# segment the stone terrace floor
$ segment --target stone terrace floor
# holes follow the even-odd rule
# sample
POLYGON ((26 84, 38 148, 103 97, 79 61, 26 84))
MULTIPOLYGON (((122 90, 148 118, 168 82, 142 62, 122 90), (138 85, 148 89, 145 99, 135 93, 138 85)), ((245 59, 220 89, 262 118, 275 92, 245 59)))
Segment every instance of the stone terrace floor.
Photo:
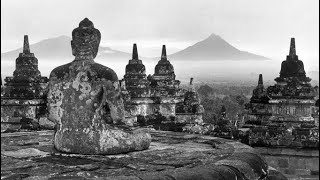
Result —
POLYGON ((148 179, 224 179, 229 180, 236 179, 258 179, 262 177, 265 179, 286 179, 282 174, 275 170, 268 169, 267 163, 253 148, 235 141, 213 137, 172 132, 164 131, 155 131, 149 130, 153 139, 150 148, 147 150, 118 155, 88 155, 66 154, 57 152, 53 147, 53 131, 13 132, 15 133, 1 133, 1 180, 10 179, 37 179, 41 180, 52 179, 111 179, 120 180, 131 179, 135 180, 148 179), (264 177, 269 170, 269 178, 264 177))

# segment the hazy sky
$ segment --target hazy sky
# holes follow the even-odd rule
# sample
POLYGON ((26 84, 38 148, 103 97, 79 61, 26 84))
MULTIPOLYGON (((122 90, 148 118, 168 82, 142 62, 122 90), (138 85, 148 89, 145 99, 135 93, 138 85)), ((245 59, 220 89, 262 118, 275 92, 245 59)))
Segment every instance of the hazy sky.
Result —
POLYGON ((131 53, 132 43, 138 43, 139 55, 147 57, 160 55, 161 44, 167 44, 167 50, 169 55, 207 37, 212 33, 219 35, 237 48, 273 58, 279 58, 284 59, 288 52, 290 37, 296 37, 297 53, 303 59, 318 59, 319 55, 319 0, 313 0, 184 0, 62 0, 1 0, 1 53, 21 47, 24 34, 28 34, 31 44, 45 39, 63 35, 71 36, 72 31, 84 17, 88 17, 102 33, 102 45, 131 53))

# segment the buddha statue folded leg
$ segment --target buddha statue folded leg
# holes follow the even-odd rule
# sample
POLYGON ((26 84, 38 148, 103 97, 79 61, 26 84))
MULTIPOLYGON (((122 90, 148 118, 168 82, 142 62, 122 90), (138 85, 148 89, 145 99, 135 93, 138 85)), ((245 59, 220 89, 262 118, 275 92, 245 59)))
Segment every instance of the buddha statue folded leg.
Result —
MULTIPOLYGON (((127 127, 119 124, 126 124, 123 122, 124 118, 124 110, 123 101, 120 97, 119 90, 111 88, 104 83, 103 90, 104 88, 103 98, 103 102, 107 102, 107 104, 110 108, 110 113, 113 120, 113 124, 103 124, 103 129, 100 136, 100 142, 99 146, 102 154, 109 154, 124 153, 134 151, 143 150, 148 148, 151 142, 151 135, 140 130, 139 129, 135 130, 130 130, 130 128, 124 128, 127 127)), ((120 87, 117 85, 112 87, 120 87)))
MULTIPOLYGON (((76 80, 72 77, 70 81, 65 82, 61 81, 56 82, 51 77, 50 89, 48 97, 48 102, 49 118, 56 122, 58 126, 54 142, 55 148, 60 151, 69 153, 90 154, 117 154, 146 149, 148 148, 151 142, 151 138, 150 134, 140 131, 131 131, 130 128, 124 128, 124 125, 117 126, 117 124, 124 124, 124 106, 119 89, 119 83, 116 81, 104 80, 97 83, 94 82, 90 83, 86 81, 85 83, 88 88, 88 95, 84 97, 75 95, 81 91, 77 86, 67 88, 66 84, 75 84, 76 80), (75 103, 68 103, 73 101, 75 103)), ((81 70, 80 72, 74 75, 83 74, 81 70)), ((81 81, 80 85, 84 83, 81 81)), ((89 79, 85 77, 84 79, 89 79)))
POLYGON ((70 130, 70 129, 59 131, 55 134, 55 139, 54 143, 56 150, 68 153, 85 154, 118 154, 148 149, 150 145, 151 141, 151 134, 141 131, 131 131, 118 129, 107 124, 103 124, 103 125, 97 128, 86 128, 82 130, 70 130))
POLYGON ((107 128, 108 129, 103 130, 101 135, 100 138, 100 149, 102 154, 108 154, 123 153, 148 149, 149 146, 151 142, 151 136, 149 133, 134 131, 123 131, 123 130, 107 128))

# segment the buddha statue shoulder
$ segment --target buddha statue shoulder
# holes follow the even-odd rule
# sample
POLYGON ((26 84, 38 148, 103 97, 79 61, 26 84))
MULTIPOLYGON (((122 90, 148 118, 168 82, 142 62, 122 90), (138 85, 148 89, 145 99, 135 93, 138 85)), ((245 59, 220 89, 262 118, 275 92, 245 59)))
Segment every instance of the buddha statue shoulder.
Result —
POLYGON ((71 40, 72 54, 76 57, 73 61, 67 64, 57 67, 51 72, 49 80, 48 93, 48 109, 49 113, 48 118, 57 124, 57 128, 54 139, 54 145, 57 150, 68 153, 91 154, 117 154, 146 149, 149 147, 151 140, 150 134, 140 131, 131 131, 120 128, 116 125, 123 123, 125 116, 124 106, 117 74, 111 69, 95 62, 94 59, 97 55, 101 37, 99 30, 95 28, 93 24, 89 19, 85 18, 72 33, 72 42, 71 40))

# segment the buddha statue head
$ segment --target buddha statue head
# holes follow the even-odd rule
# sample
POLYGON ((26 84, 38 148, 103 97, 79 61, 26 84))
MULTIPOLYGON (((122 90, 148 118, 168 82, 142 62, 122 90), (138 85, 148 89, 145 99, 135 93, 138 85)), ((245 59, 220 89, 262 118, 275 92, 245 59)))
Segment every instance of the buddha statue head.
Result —
POLYGON ((86 59, 90 58, 94 59, 97 55, 101 37, 100 31, 97 29, 95 29, 93 23, 87 18, 86 18, 79 23, 79 27, 75 28, 72 32, 72 42, 71 40, 72 53, 76 58, 81 59, 86 59))

